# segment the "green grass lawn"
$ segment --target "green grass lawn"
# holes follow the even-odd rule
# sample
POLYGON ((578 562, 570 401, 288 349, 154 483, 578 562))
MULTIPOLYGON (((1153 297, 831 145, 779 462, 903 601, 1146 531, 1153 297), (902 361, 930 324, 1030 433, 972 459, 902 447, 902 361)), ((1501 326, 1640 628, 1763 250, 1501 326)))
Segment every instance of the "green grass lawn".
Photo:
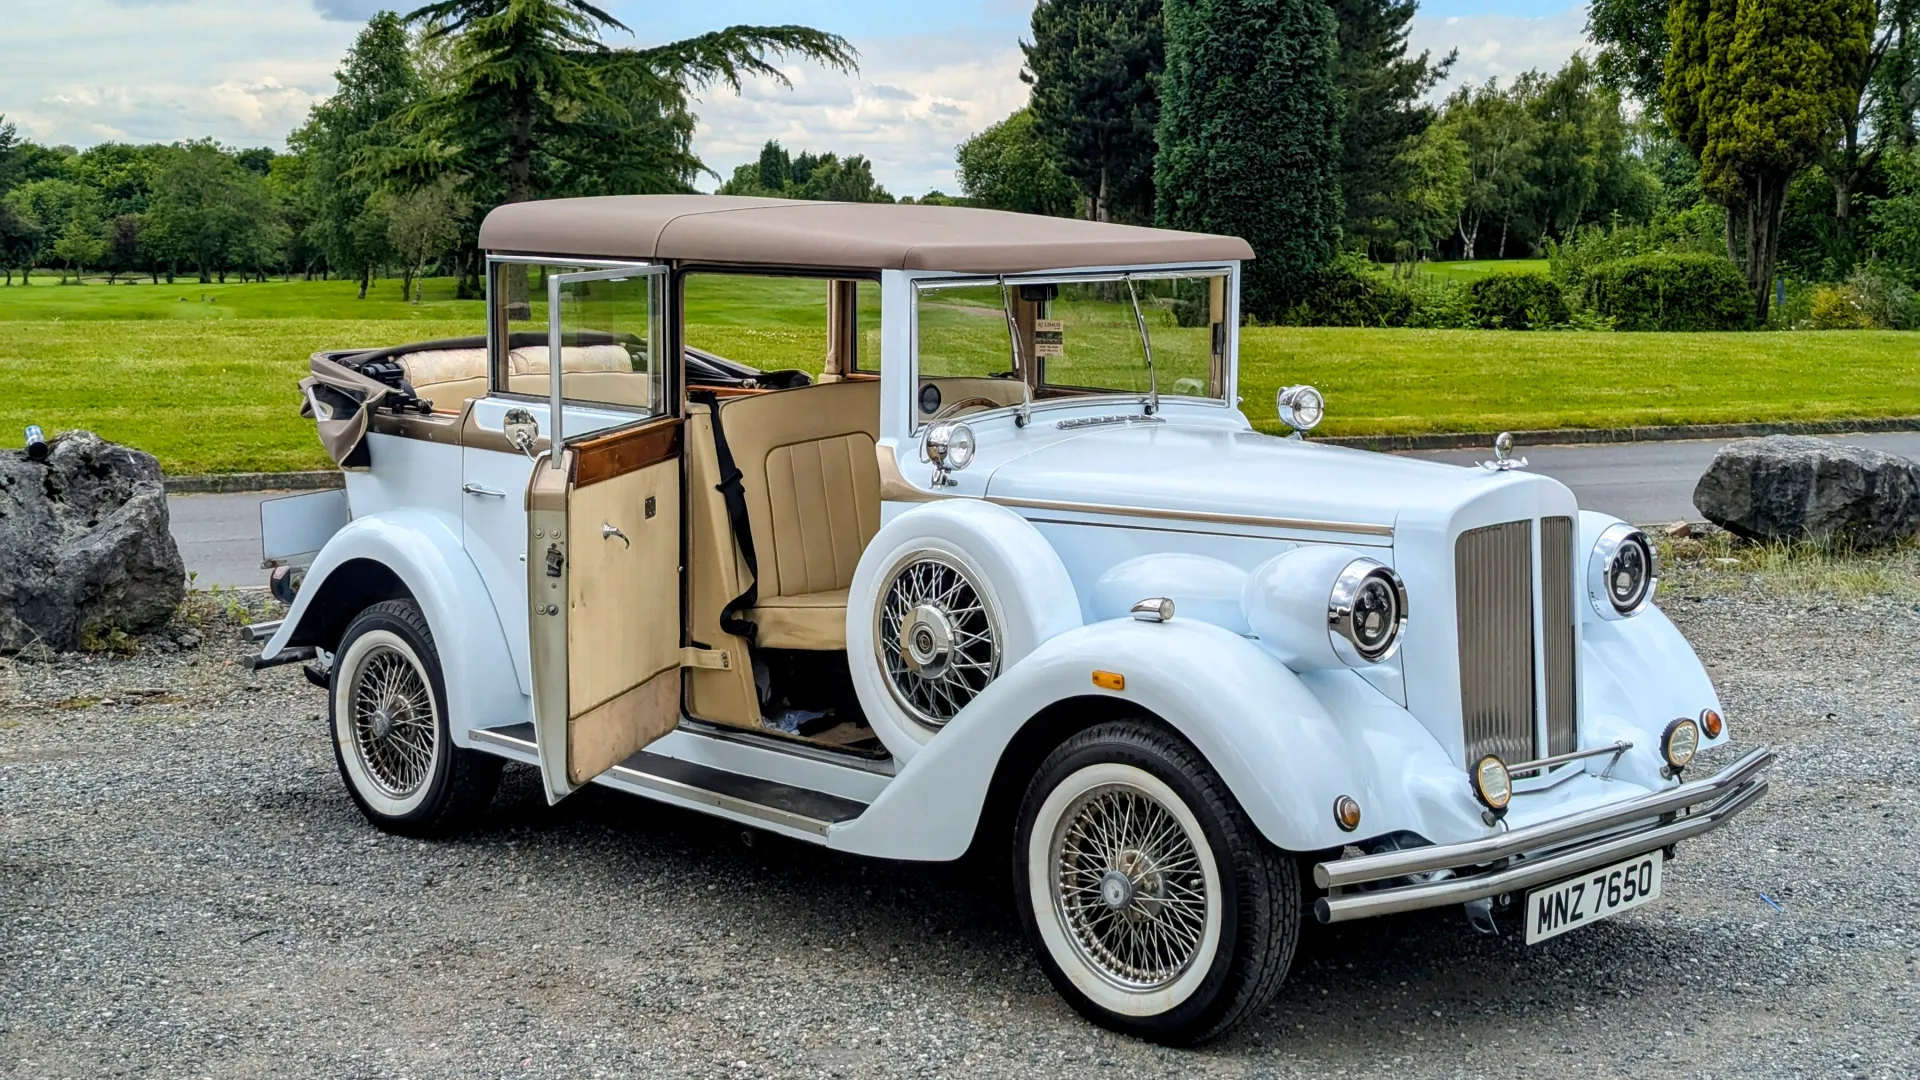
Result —
POLYGON ((1419 272, 1445 278, 1463 281, 1470 281, 1495 273, 1548 272, 1548 261, 1544 259, 1503 259, 1442 262, 1430 262, 1418 264, 1419 272))
MULTIPOLYGON (((1709 334, 1622 334, 1343 329, 1251 328, 1242 337, 1244 408, 1263 429, 1275 427, 1273 391, 1292 382, 1313 382, 1329 396, 1324 434, 1349 435, 1868 417, 1920 414, 1920 334, 1869 332, 1709 334)), ((59 286, 38 279, 31 287, 0 288, 0 445, 17 446, 28 422, 53 431, 82 426, 154 453, 171 473, 274 471, 328 466, 309 421, 299 418, 296 384, 314 351, 478 334, 484 323, 480 302, 453 300, 451 281, 429 281, 425 304, 402 303, 397 281, 378 282, 367 301, 356 300, 354 282, 59 286)), ((759 366, 818 370, 825 348, 823 288, 812 281, 713 278, 689 283, 689 342, 759 366)), ((878 352, 870 320, 862 355, 878 352)))

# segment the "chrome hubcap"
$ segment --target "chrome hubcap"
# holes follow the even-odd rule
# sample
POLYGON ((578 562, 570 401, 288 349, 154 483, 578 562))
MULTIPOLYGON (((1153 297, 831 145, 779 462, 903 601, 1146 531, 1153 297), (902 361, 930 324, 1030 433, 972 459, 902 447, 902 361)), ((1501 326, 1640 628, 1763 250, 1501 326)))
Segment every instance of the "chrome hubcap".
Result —
POLYGON ((1053 840, 1053 895, 1057 914, 1081 958, 1104 979, 1127 991, 1152 991, 1172 984, 1195 962, 1205 936, 1210 899, 1198 852, 1181 821, 1152 795, 1126 784, 1108 784, 1083 794, 1060 818, 1053 840))
POLYGON ((979 589, 966 570, 943 552, 925 551, 908 556, 894 572, 880 602, 876 618, 876 649, 890 692, 901 707, 915 722, 935 730, 947 723, 997 676, 1000 654, 998 626, 979 589))
POLYGON ((350 692, 353 744, 365 774, 388 798, 406 799, 429 780, 439 733, 431 697, 422 674, 408 655, 389 646, 381 645, 368 650, 353 673, 350 692))

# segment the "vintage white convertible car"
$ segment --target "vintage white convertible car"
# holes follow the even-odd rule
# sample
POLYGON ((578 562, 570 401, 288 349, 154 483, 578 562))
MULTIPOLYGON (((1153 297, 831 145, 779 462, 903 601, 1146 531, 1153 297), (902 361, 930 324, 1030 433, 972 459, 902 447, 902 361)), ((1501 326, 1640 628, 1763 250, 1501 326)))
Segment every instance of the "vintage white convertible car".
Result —
MULTIPOLYGON (((1458 468, 1257 433, 1238 407, 1239 239, 978 210, 642 195, 505 205, 485 220, 490 312, 484 338, 316 356, 306 404, 346 473, 346 490, 267 503, 263 533, 288 610, 255 663, 303 662, 328 693, 339 768, 355 801, 383 829, 435 834, 466 824, 490 799, 503 759, 538 765, 552 801, 592 782, 842 851, 899 860, 1010 859, 1016 904, 1053 985, 1094 1022, 1164 1042, 1193 1042, 1247 1018, 1276 992, 1306 919, 1335 922, 1451 904, 1487 932, 1510 907, 1531 942, 1653 899, 1676 843, 1712 830, 1764 793, 1769 752, 1759 747, 1696 779, 1688 764, 1729 739, 1714 688, 1683 637, 1654 605, 1654 549, 1630 524, 1579 509, 1571 492, 1498 449, 1485 468, 1458 468)), ((1315 426, 1325 405, 1309 386, 1280 392, 1281 415, 1299 432, 1315 426)))

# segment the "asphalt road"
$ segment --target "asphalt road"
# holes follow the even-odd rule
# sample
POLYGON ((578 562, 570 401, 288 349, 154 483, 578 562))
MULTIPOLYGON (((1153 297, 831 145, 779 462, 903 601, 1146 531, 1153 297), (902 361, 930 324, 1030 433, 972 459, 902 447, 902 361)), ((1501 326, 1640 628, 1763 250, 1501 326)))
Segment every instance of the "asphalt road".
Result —
MULTIPOLYGON (((1583 507, 1604 511, 1643 525, 1699 518, 1690 498, 1694 485, 1724 441, 1697 441, 1524 447, 1517 453, 1529 459, 1529 469, 1561 480, 1574 490, 1583 507)), ((265 573, 259 566, 259 503, 285 493, 251 494, 179 495, 169 499, 175 538, 198 588, 264 585, 265 573)), ((1886 433, 1835 437, 1835 441, 1875 448, 1920 459, 1920 433, 1886 433)), ((1409 455, 1465 465, 1491 457, 1491 448, 1483 450, 1430 451, 1409 455)))

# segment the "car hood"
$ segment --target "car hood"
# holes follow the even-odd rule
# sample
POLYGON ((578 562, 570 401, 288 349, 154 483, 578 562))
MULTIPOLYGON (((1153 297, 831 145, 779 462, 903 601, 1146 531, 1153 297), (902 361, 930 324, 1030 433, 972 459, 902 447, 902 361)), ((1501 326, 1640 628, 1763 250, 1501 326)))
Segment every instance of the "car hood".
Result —
POLYGON ((1241 515, 1337 522, 1390 529, 1410 509, 1445 511, 1471 501, 1499 484, 1540 480, 1523 474, 1493 472, 1271 436, 1246 430, 1170 423, 1098 429, 1040 447, 997 466, 987 484, 989 497, 1195 513, 1241 515))

